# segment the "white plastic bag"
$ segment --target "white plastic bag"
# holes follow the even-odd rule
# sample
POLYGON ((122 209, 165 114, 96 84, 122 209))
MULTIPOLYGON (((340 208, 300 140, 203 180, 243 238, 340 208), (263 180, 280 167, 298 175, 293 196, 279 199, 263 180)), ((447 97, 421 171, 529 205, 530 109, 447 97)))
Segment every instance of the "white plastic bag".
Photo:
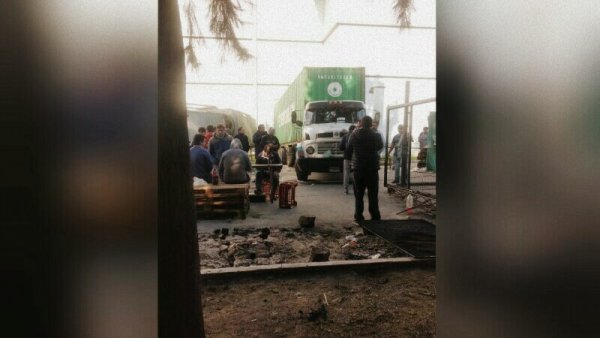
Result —
POLYGON ((202 179, 197 177, 193 177, 193 186, 196 187, 207 185, 209 183, 202 179))

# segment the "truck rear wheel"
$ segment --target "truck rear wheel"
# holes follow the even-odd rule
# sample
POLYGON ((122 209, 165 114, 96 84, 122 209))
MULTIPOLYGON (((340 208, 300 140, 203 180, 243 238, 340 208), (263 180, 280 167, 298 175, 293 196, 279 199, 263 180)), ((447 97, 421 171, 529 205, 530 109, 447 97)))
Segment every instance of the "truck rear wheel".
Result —
POLYGON ((296 160, 296 153, 293 149, 291 150, 290 151, 290 160, 288 164, 289 167, 294 167, 296 160))
POLYGON ((284 146, 283 145, 281 152, 281 160, 282 164, 286 164, 287 163, 288 153, 286 148, 288 147, 284 146))

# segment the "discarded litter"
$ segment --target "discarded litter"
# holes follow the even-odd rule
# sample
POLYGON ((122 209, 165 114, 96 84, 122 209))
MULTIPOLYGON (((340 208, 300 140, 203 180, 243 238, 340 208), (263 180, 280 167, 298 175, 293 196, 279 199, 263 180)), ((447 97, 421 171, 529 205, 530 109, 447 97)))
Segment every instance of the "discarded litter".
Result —
POLYGON ((356 241, 349 241, 349 242, 343 245, 342 248, 352 247, 356 247, 358 246, 358 242, 356 241))

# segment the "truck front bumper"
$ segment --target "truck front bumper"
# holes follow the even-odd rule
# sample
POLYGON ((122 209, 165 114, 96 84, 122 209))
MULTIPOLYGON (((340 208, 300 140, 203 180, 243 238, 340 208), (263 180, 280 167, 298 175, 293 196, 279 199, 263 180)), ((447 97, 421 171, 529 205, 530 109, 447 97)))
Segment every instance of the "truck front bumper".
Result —
POLYGON ((343 158, 309 158, 306 157, 297 159, 298 165, 300 170, 305 173, 320 172, 343 172, 343 158))

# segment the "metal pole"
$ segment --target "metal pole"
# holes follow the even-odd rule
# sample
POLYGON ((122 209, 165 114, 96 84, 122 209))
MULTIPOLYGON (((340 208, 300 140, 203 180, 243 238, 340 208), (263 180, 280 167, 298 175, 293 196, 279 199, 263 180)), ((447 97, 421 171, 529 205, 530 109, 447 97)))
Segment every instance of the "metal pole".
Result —
MULTIPOLYGON (((408 137, 408 117, 409 107, 408 105, 410 101, 409 102, 410 90, 410 81, 406 81, 405 86, 405 102, 406 106, 404 108, 404 127, 406 131, 406 133, 405 137, 408 137)), ((404 174, 407 175, 407 184, 409 179, 410 173, 410 162, 408 162, 408 166, 407 170, 408 172, 404 174)), ((409 156, 408 160, 410 160, 410 139, 408 139, 409 143, 409 156)), ((400 182, 398 183, 402 183, 404 182, 400 182)), ((402 171, 402 166, 401 169, 402 171)))
POLYGON ((389 152, 388 148, 389 140, 389 114, 390 112, 389 105, 386 109, 386 133, 384 151, 385 151, 384 172, 384 187, 387 187, 388 166, 389 152))
POLYGON ((405 102, 406 106, 404 108, 404 121, 403 123, 406 128, 408 127, 408 105, 410 101, 409 102, 410 88, 410 81, 406 81, 405 84, 405 102))
POLYGON ((410 106, 419 105, 427 103, 436 102, 436 97, 431 98, 425 99, 424 99, 397 105, 388 106, 390 109, 391 110, 403 108, 410 106))
POLYGON ((407 128, 407 134, 409 145, 407 171, 408 169, 407 178, 407 188, 410 189, 411 185, 410 175, 411 171, 412 143, 412 137, 413 107, 415 107, 411 105, 409 109, 409 128, 407 128))
POLYGON ((254 55, 255 67, 255 79, 254 83, 256 108, 256 120, 257 124, 260 124, 259 119, 259 104, 258 73, 258 16, 258 0, 256 0, 254 8, 255 20, 255 27, 253 41, 254 39, 255 57, 254 55))

